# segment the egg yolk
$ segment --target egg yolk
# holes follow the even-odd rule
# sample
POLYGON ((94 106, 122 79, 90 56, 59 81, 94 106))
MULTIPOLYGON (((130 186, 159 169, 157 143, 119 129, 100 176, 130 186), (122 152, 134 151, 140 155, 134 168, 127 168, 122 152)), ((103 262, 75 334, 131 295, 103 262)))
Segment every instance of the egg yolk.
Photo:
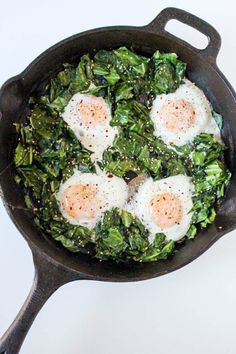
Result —
POLYGON ((71 217, 78 221, 85 220, 92 220, 96 219, 99 215, 98 205, 100 204, 98 198, 97 199, 96 187, 92 185, 87 185, 77 184, 68 187, 64 192, 62 196, 61 203, 63 210, 71 217))
POLYGON ((185 132, 191 127, 192 127, 195 122, 195 111, 191 104, 187 101, 183 99, 178 99, 180 100, 170 100, 162 106, 159 112, 160 119, 162 120, 165 126, 168 130, 176 133, 181 132, 185 132))
POLYGON ((180 223, 180 222, 182 218, 182 208, 180 200, 174 195, 170 193, 164 193, 158 195, 151 199, 150 206, 151 217, 157 226, 163 229, 172 227, 173 226, 180 223))
POLYGON ((104 99, 100 97, 94 97, 89 101, 81 99, 77 106, 77 110, 78 110, 80 114, 81 120, 85 125, 89 125, 100 124, 105 122, 108 116, 108 112, 105 102, 104 104, 104 99))

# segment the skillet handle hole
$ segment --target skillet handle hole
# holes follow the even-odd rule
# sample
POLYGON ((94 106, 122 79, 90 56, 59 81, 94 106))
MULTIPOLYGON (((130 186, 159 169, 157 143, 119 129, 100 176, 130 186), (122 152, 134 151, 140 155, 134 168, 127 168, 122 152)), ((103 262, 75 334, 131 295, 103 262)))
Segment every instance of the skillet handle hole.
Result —
POLYGON ((167 22, 167 23, 165 27, 165 30, 170 33, 179 38, 187 42, 194 47, 201 50, 205 49, 208 45, 209 41, 208 37, 199 31, 190 26, 183 23, 177 20, 173 19, 172 19, 167 22))

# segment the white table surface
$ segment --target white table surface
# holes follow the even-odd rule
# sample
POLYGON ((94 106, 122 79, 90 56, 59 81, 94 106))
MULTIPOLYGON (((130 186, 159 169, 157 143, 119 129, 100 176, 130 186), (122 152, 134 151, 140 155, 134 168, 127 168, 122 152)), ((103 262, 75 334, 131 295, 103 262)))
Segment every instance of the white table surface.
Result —
MULTIPOLYGON (((235 320, 236 310, 236 232, 231 232, 218 242, 203 255, 192 263, 174 273, 152 280, 135 283, 117 284, 87 281, 71 283, 58 290, 48 301, 34 323, 21 350, 21 354, 155 354, 236 354, 235 320)), ((68 36, 87 29, 101 26, 118 24, 143 25, 151 21, 160 10, 168 6, 176 6, 191 12, 206 20, 218 29, 222 38, 222 47, 218 59, 218 65, 236 89, 236 26, 236 6, 234 1, 190 1, 186 0, 170 1, 144 0, 94 1, 53 1, 1 0, 0 38, 1 51, 0 58, 0 84, 10 77, 20 72, 41 52, 58 41, 68 36)), ((4 331, 13 319, 24 300, 31 286, 33 275, 33 266, 31 254, 26 243, 9 219, 0 201, 0 334, 4 331)), ((182 34, 188 39, 200 43, 198 36, 189 31, 182 30, 182 34)))

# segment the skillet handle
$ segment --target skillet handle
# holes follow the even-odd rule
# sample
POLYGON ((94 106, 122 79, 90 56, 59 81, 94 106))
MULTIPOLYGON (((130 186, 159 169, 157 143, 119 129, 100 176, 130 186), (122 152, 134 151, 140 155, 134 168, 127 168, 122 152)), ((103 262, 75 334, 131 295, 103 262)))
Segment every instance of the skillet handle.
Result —
POLYGON ((35 267, 35 275, 32 288, 26 300, 14 321, 5 333, 0 339, 0 354, 15 354, 19 353, 20 349, 27 334, 36 316, 50 296, 61 286, 73 280, 79 279, 78 275, 71 274, 66 269, 51 263, 50 261, 43 256, 36 253, 33 255, 35 267))
POLYGON ((190 47, 205 57, 209 61, 214 64, 221 46, 221 38, 219 34, 216 29, 206 22, 198 17, 192 14, 180 9, 169 7, 161 11, 154 20, 145 27, 149 30, 156 32, 163 33, 167 36, 171 37, 179 42, 184 42, 186 46, 186 42, 181 39, 176 37, 172 34, 165 30, 166 25, 170 20, 174 19, 179 21, 192 27, 200 32, 205 35, 208 39, 208 46, 204 49, 198 49, 194 47, 188 43, 190 47))

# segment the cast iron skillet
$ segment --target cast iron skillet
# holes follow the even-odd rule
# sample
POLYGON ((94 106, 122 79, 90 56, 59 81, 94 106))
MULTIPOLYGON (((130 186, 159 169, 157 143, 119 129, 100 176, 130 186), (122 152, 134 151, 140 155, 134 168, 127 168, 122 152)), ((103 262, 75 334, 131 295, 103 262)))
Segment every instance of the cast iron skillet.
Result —
POLYGON ((197 17, 182 10, 171 8, 166 8, 149 24, 143 27, 119 26, 95 29, 71 37, 57 44, 42 54, 19 75, 7 81, 0 90, 0 183, 3 201, 11 219, 28 243, 31 249, 35 266, 35 277, 32 289, 26 301, 12 325, 3 336, 0 342, 0 354, 17 354, 34 319, 41 308, 54 291, 67 282, 84 279, 107 281, 137 281, 159 276, 175 270, 189 263, 205 251, 224 234, 230 231, 236 227, 235 215, 236 209, 236 188, 235 180, 236 176, 235 157, 236 129, 235 119, 236 113, 236 96, 231 86, 216 66, 216 58, 220 48, 221 40, 219 34, 213 27, 197 17), (82 54, 100 49, 112 49, 123 45, 134 48, 137 52, 151 54, 156 50, 176 52, 184 62, 188 64, 188 77, 202 88, 213 105, 214 109, 222 114, 225 119, 223 134, 225 142, 229 148, 226 157, 226 161, 232 173, 232 179, 224 199, 218 209, 216 221, 205 231, 200 233, 194 241, 186 241, 178 252, 171 258, 165 261, 148 264, 118 264, 111 262, 100 262, 84 254, 72 254, 35 227, 30 211, 26 210, 24 206, 23 193, 14 182, 14 168, 12 164, 12 153, 16 143, 16 135, 13 123, 17 121, 24 122, 28 112, 28 105, 27 100, 32 93, 37 93, 45 82, 61 68, 62 63, 77 61, 82 54), (176 19, 193 27, 208 37, 208 46, 203 50, 199 50, 167 32, 164 27, 170 19, 176 19))

